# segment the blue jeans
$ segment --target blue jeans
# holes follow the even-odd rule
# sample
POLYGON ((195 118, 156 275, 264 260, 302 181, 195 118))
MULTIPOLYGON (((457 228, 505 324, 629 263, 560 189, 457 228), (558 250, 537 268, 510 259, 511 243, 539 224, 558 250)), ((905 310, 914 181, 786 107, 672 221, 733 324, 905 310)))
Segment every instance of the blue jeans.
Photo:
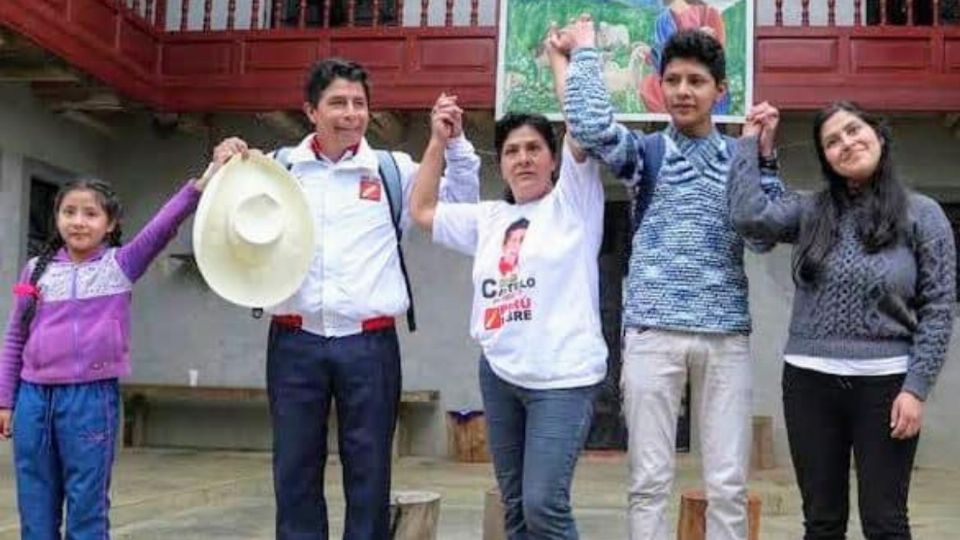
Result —
POLYGON ((119 392, 116 378, 92 383, 60 385, 39 385, 21 381, 14 409, 13 428, 13 445, 22 540, 59 540, 61 535, 63 505, 66 501, 66 536, 68 540, 109 539, 109 490, 116 436, 119 423, 119 392))
POLYGON ((505 525, 508 540, 559 539, 575 539, 579 537, 570 507, 570 489, 575 466, 590 429, 597 386, 544 390, 532 390, 513 385, 501 379, 493 372, 485 358, 480 358, 479 377, 488 428, 488 438, 496 475, 505 509, 505 525))
POLYGON ((350 540, 382 540, 389 537, 389 502, 392 442, 401 390, 400 354, 396 331, 392 328, 342 337, 329 338, 272 324, 270 332, 267 366, 267 384, 273 428, 273 467, 276 504, 276 539, 281 540, 327 540, 328 520, 323 488, 327 448, 328 418, 332 397, 336 403, 338 436, 346 504, 344 538, 350 540))

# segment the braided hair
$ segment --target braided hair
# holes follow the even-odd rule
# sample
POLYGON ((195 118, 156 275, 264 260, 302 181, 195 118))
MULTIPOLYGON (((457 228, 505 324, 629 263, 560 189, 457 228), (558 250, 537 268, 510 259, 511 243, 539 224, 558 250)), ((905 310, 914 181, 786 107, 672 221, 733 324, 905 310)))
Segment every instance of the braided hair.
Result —
MULTIPOLYGON (((121 246, 122 234, 120 223, 123 209, 118 197, 109 184, 103 181, 94 179, 78 179, 68 183, 61 188, 56 195, 52 215, 53 224, 51 237, 46 241, 37 257, 36 262, 30 274, 28 283, 35 287, 58 252, 65 244, 57 226, 57 218, 63 200, 67 194, 76 191, 88 191, 94 194, 98 203, 114 226, 112 230, 108 232, 104 240, 110 247, 121 246)), ((27 297, 27 304, 23 311, 20 322, 23 329, 27 330, 36 313, 39 299, 38 294, 27 297)))

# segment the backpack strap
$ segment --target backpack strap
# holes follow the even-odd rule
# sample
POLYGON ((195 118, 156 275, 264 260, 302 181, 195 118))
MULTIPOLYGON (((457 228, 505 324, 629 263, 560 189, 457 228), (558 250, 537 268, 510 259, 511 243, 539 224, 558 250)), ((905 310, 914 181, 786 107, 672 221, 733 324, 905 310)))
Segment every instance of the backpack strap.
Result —
MULTIPOLYGON (((401 176, 399 168, 392 154, 388 151, 375 150, 378 162, 378 173, 384 184, 387 201, 397 242, 397 248, 400 266, 408 299, 407 321, 408 327, 411 332, 415 331, 416 327, 413 297, 410 281, 401 246, 402 232, 401 221, 403 201, 403 196, 401 176)), ((295 147, 289 146, 277 149, 273 154, 272 158, 289 171, 293 167, 289 157, 295 147)), ((255 316, 259 315, 255 311, 255 316)))
POLYGON ((403 276, 409 305, 406 316, 409 331, 414 332, 416 327, 414 303, 410 281, 401 244, 402 234, 402 228, 400 222, 402 214, 403 196, 401 177, 399 168, 391 152, 382 150, 375 150, 378 161, 378 173, 384 184, 385 191, 397 242, 397 250, 401 272, 403 276))
POLYGON ((296 148, 292 146, 287 146, 285 147, 281 147, 274 151, 271 157, 287 170, 290 171, 292 167, 292 164, 290 160, 290 153, 296 148))
POLYGON ((641 139, 644 149, 643 165, 640 182, 635 187, 632 199, 631 228, 630 241, 632 245, 632 238, 638 229, 656 188, 659 173, 664 157, 666 144, 664 139, 665 135, 661 130, 653 133, 643 134, 641 139))
POLYGON ((383 150, 375 150, 378 161, 378 173, 385 185, 388 203, 390 207, 392 220, 397 233, 398 238, 402 236, 402 230, 400 223, 402 212, 402 205, 403 201, 401 175, 397 164, 391 152, 383 150))

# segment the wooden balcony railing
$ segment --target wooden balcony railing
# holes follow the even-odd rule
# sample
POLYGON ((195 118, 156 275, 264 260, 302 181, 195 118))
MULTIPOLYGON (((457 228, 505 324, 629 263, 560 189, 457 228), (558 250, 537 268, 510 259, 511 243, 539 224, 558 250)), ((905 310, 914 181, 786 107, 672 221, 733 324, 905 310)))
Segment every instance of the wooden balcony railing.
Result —
POLYGON ((496 0, 298 0, 122 0, 124 5, 144 22, 160 31, 180 32, 325 28, 381 27, 494 26, 497 5, 496 0))
POLYGON ((932 27, 957 25, 960 21, 960 2, 956 0, 824 0, 812 2, 808 0, 761 0, 757 6, 757 27, 812 26, 852 26, 856 27, 869 26, 903 26, 932 27))
MULTIPOLYGON (((369 68, 374 86, 373 107, 405 109, 426 108, 439 91, 456 92, 468 108, 493 108, 497 51, 497 0, 1 0, 0 24, 6 25, 133 98, 163 110, 239 110, 256 111, 299 108, 304 67, 331 54, 354 59, 369 68)), ((960 0, 757 0, 754 50, 756 98, 773 100, 785 109, 811 109, 835 99, 854 99, 871 108, 892 110, 960 111, 960 0)))
POLYGON ((756 97, 784 104, 793 109, 813 109, 835 99, 854 99, 867 107, 883 110, 947 111, 960 109, 960 11, 957 0, 759 0, 757 4, 755 42, 756 97))

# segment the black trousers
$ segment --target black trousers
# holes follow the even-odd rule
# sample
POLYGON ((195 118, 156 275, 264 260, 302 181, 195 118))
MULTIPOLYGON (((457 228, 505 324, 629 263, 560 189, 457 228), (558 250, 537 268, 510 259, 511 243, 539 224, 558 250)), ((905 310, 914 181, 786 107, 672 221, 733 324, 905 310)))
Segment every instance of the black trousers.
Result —
POLYGON ((800 368, 785 363, 782 380, 784 412, 791 454, 803 502, 805 540, 845 540, 849 511, 849 480, 851 449, 853 454, 858 483, 858 502, 863 533, 868 540, 911 539, 907 510, 909 485, 918 439, 898 440, 890 436, 890 413, 893 402, 901 390, 904 375, 843 377, 800 368))

